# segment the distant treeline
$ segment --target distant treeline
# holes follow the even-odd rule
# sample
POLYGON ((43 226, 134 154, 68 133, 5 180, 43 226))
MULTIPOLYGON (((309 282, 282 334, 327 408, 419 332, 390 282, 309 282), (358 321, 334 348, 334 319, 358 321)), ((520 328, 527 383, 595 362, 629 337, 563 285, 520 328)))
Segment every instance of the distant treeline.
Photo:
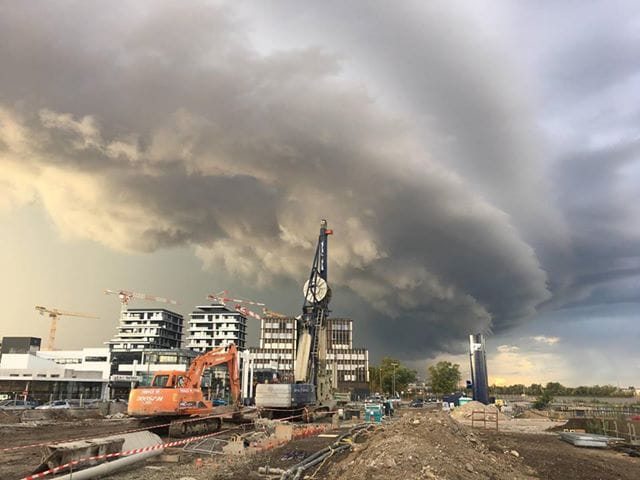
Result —
POLYGON ((627 389, 621 389, 612 385, 602 385, 571 387, 567 387, 557 382, 550 382, 545 385, 539 384, 532 384, 528 386, 521 384, 506 386, 501 386, 491 385, 490 390, 493 395, 512 395, 525 394, 531 396, 540 396, 545 391, 553 396, 582 396, 605 397, 630 397, 634 396, 634 391, 632 386, 627 389))

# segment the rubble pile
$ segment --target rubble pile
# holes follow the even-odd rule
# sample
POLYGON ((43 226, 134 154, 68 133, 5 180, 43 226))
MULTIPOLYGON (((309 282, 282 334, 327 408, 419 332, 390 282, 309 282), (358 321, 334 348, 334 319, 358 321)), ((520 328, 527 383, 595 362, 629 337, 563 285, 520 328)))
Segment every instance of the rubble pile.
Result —
POLYGON ((396 421, 385 426, 363 443, 354 445, 354 450, 348 456, 331 466, 326 478, 345 480, 371 480, 396 478, 400 480, 427 479, 441 480, 450 479, 477 479, 508 480, 537 478, 534 470, 524 464, 518 452, 514 450, 506 450, 502 452, 490 451, 472 430, 460 424, 443 412, 422 412, 416 411, 405 415, 396 421))

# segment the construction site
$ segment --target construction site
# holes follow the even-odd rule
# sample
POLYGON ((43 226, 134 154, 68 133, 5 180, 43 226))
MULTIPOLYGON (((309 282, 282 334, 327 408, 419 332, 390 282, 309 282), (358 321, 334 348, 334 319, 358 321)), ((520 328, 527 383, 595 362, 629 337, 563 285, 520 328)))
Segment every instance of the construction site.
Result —
POLYGON ((134 480, 193 479, 296 479, 308 478, 331 479, 382 479, 396 476, 409 479, 636 479, 640 470, 638 449, 633 450, 628 446, 638 441, 629 438, 629 432, 620 431, 618 439, 598 446, 578 447, 561 439, 559 433, 565 430, 578 431, 570 421, 545 418, 512 418, 494 410, 481 414, 482 407, 476 404, 451 413, 441 411, 440 407, 415 409, 400 407, 393 416, 379 422, 357 418, 345 419, 344 412, 353 411, 355 406, 312 423, 287 420, 258 419, 248 412, 242 423, 224 421, 220 430, 191 439, 173 439, 168 436, 167 426, 150 428, 142 421, 116 414, 107 419, 94 411, 72 419, 74 413, 68 412, 45 416, 3 414, 0 429, 0 476, 10 479, 63 478, 106 478, 134 480))
POLYGON ((640 480, 640 1, 372 0, 339 1, 259 0, 0 0, 0 476, 0 480, 519 480, 640 480))
MULTIPOLYGON (((329 368, 328 354, 337 343, 351 349, 350 324, 341 320, 341 334, 328 336, 330 289, 328 270, 328 238, 334 233, 323 219, 310 271, 303 287, 302 313, 294 318, 270 312, 271 318, 295 323, 295 335, 283 336, 285 353, 295 341, 288 368, 280 366, 266 381, 259 381, 261 357, 255 353, 267 353, 275 347, 262 342, 260 351, 240 350, 236 344, 220 338, 190 354, 187 362, 159 363, 147 366, 148 382, 138 382, 135 359, 127 376, 120 370, 110 377, 110 389, 96 387, 99 398, 80 397, 80 403, 61 405, 47 389, 37 395, 53 398, 44 408, 28 408, 34 388, 30 383, 0 411, 0 477, 14 480, 107 478, 156 480, 165 479, 384 479, 396 477, 410 479, 636 479, 640 473, 640 418, 632 407, 585 415, 585 411, 536 411, 528 402, 495 403, 490 399, 483 334, 469 335, 472 398, 459 395, 424 403, 374 395, 361 398, 357 390, 339 392, 338 367, 329 368), (229 397, 213 397, 203 380, 212 369, 217 372, 229 397), (113 395, 118 380, 128 384, 126 400, 113 395)), ((200 307, 195 316, 195 330, 204 322, 203 310, 211 315, 230 303, 234 304, 226 311, 265 320, 249 308, 265 304, 230 297, 220 291, 211 307, 200 307)), ((139 310, 126 308, 136 292, 106 292, 118 294, 122 302, 121 332, 140 322, 139 310)), ((76 314, 37 306, 37 310, 51 316, 50 352, 54 352, 56 317, 76 314)), ((165 325, 181 326, 181 319, 164 310, 165 325)), ((288 331, 280 323, 269 321, 266 333, 288 331)), ((116 354, 126 340, 124 335, 109 342, 116 354)), ((168 343, 154 358, 172 352, 168 343)), ((233 315, 225 316, 225 325, 232 324, 233 315)), ((118 365, 129 365, 122 356, 118 365)))

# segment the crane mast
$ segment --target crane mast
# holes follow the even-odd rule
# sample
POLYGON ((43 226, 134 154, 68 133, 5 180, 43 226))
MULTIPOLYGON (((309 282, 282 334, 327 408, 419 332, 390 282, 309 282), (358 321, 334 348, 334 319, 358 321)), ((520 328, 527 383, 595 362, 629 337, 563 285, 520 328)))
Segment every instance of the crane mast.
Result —
POLYGON ((90 314, 66 311, 55 308, 49 308, 42 306, 35 306, 35 309, 42 315, 48 314, 50 321, 50 329, 47 344, 47 350, 54 350, 55 346, 56 333, 57 329, 57 321, 60 316, 67 316, 87 318, 95 319, 99 319, 99 317, 90 314))

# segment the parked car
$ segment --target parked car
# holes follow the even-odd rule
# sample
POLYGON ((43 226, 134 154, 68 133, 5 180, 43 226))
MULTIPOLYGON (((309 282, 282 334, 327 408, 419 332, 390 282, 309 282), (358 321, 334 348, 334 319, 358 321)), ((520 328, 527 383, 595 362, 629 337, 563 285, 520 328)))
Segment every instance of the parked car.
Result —
POLYGON ((0 410, 6 411, 17 410, 24 410, 36 408, 39 403, 33 400, 15 399, 3 400, 5 401, 0 402, 0 410))
POLYGON ((228 403, 225 399, 219 398, 212 400, 212 405, 215 406, 224 406, 228 405, 228 403))
POLYGON ((420 408, 424 407, 424 401, 421 399, 415 398, 417 399, 412 400, 410 404, 409 403, 409 407, 414 408, 420 408))
POLYGON ((68 400, 55 400, 51 402, 37 407, 35 408, 38 409, 68 409, 72 407, 68 400))

